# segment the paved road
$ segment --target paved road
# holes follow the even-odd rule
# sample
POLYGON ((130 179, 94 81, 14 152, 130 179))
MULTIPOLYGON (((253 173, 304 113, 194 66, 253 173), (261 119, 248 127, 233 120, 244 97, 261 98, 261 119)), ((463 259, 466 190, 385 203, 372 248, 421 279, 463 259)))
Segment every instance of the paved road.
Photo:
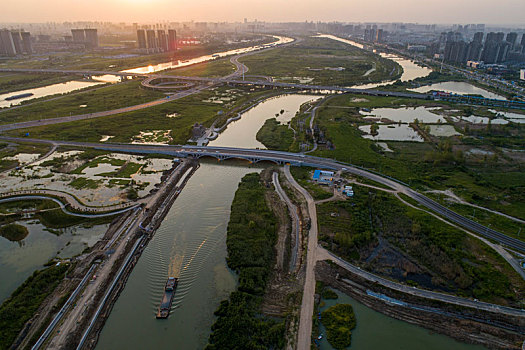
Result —
POLYGON ((71 306, 74 300, 75 300, 79 293, 85 285, 87 281, 91 276, 98 264, 93 264, 83 278, 79 284, 73 292, 49 325, 48 325, 46 329, 35 344, 30 350, 38 350, 47 339, 53 330, 63 317, 71 306))
POLYGON ((306 271, 300 315, 297 345, 297 350, 309 350, 311 346, 312 318, 314 308, 315 282, 315 265, 317 261, 317 237, 318 233, 316 207, 315 203, 311 195, 295 181, 290 172, 289 165, 286 165, 284 169, 285 175, 290 184, 300 192, 306 198, 309 215, 312 224, 308 234, 308 244, 306 262, 306 271))
MULTIPOLYGON (((0 200, 8 201, 12 197, 31 197, 39 196, 48 199, 54 197, 58 197, 64 201, 72 208, 79 211, 95 214, 105 213, 112 212, 111 215, 124 212, 137 206, 137 203, 130 202, 100 207, 88 206, 82 203, 74 196, 68 193, 54 190, 38 189, 31 190, 21 190, 10 192, 0 194, 0 200)), ((60 200, 55 202, 60 203, 60 200)), ((94 215, 90 215, 91 218, 94 215)))
POLYGON ((118 144, 85 143, 81 142, 52 141, 24 138, 0 137, 5 140, 19 142, 23 141, 32 142, 49 143, 53 142, 60 146, 86 147, 112 151, 135 153, 157 153, 171 155, 183 158, 188 157, 192 158, 211 157, 224 159, 237 158, 249 160, 253 162, 264 161, 271 161, 280 164, 288 164, 302 166, 309 166, 330 169, 337 171, 343 171, 367 178, 405 194, 419 203, 455 223, 479 235, 510 247, 521 253, 525 253, 525 242, 511 237, 482 225, 458 214, 410 188, 406 184, 387 176, 377 174, 365 169, 326 158, 310 156, 302 154, 278 151, 224 147, 206 147, 187 145, 182 146, 160 145, 118 144))
POLYGON ((126 207, 123 209, 108 212, 85 214, 68 211, 63 203, 54 197, 47 196, 29 195, 20 195, 22 196, 17 196, 5 198, 0 198, 0 203, 4 203, 9 202, 25 200, 50 200, 58 204, 63 212, 68 215, 79 217, 90 218, 97 218, 111 216, 121 214, 130 210, 137 207, 137 205, 126 207))
POLYGON ((170 102, 174 100, 182 98, 209 88, 209 85, 201 85, 194 88, 176 93, 161 99, 140 104, 111 110, 92 113, 61 117, 57 118, 51 118, 17 123, 0 125, 0 132, 5 131, 48 125, 58 124, 63 123, 89 119, 97 118, 130 112, 143 109, 148 108, 170 102))
POLYGON ((296 266, 298 250, 300 242, 299 240, 300 230, 300 220, 298 215, 297 208, 292 202, 289 198, 286 193, 282 188, 279 182, 279 177, 277 172, 274 172, 272 176, 273 176, 273 183, 278 194, 281 200, 285 202, 288 208, 292 221, 292 233, 291 231, 292 238, 295 237, 295 243, 292 249, 292 254, 289 267, 289 272, 293 272, 295 270, 296 266))
POLYGON ((369 281, 382 285, 391 289, 416 296, 439 301, 451 304, 487 311, 499 313, 511 316, 525 317, 525 311, 518 309, 476 301, 447 294, 424 290, 400 284, 378 276, 363 270, 358 267, 353 265, 320 246, 317 249, 318 260, 330 260, 347 270, 369 281))

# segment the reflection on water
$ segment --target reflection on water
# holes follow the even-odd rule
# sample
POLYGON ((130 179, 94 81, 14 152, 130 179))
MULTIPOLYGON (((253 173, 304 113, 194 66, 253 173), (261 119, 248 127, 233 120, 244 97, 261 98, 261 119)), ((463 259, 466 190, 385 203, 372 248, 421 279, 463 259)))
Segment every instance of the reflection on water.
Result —
POLYGON ((231 160, 219 166, 214 161, 204 162, 191 178, 141 256, 102 331, 97 349, 202 349, 205 345, 215 318, 213 313, 223 299, 227 298, 230 292, 234 290, 236 283, 235 274, 226 267, 226 230, 229 219, 231 203, 240 179, 246 174, 261 169, 246 167, 247 163, 242 161, 238 167, 231 160), (180 277, 170 317, 166 320, 156 320, 155 314, 161 298, 165 281, 170 276, 180 277))
POLYGON ((176 61, 141 67, 125 70, 122 72, 142 74, 152 73, 164 70, 184 67, 228 56, 246 53, 258 50, 265 48, 292 42, 292 38, 277 36, 273 36, 277 41, 267 44, 232 50, 206 55, 191 59, 181 61, 176 59, 176 61))
POLYGON ((360 111, 360 114, 365 115, 369 117, 375 116, 379 118, 384 118, 394 122, 412 123, 416 119, 421 122, 426 123, 432 123, 445 122, 444 117, 434 113, 432 111, 440 108, 425 107, 421 106, 421 107, 390 108, 380 108, 372 109, 371 112, 366 112, 360 111))
POLYGON ((47 231, 45 226, 41 224, 38 220, 15 222, 28 228, 29 233, 27 237, 21 241, 17 242, 12 242, 0 236, 0 303, 6 298, 36 270, 42 268, 44 264, 57 255, 62 258, 68 258, 80 253, 85 249, 86 245, 92 246, 103 236, 107 229, 107 225, 98 225, 91 228, 85 228, 78 226, 60 230, 60 236, 47 231))
MULTIPOLYGON (((337 290, 333 290, 338 294, 338 300, 323 300, 326 304, 320 309, 323 311, 332 306, 340 303, 351 304, 354 310, 357 322, 356 327, 352 332, 351 345, 350 350, 374 350, 378 349, 401 350, 442 350, 446 349, 463 350, 478 350, 485 349, 481 346, 473 345, 458 342, 446 336, 438 334, 417 326, 387 316, 373 310, 358 302, 347 295, 337 290)), ((320 350, 332 350, 332 348, 326 339, 326 329, 321 325, 320 330, 324 336, 321 342, 320 350)))
POLYGON ((0 108, 3 108, 18 105, 22 102, 33 99, 58 94, 63 94, 93 86, 101 84, 97 82, 79 81, 70 81, 65 83, 53 84, 48 86, 37 88, 18 91, 12 92, 5 94, 0 95, 0 108), (31 96, 14 100, 6 101, 4 98, 16 95, 24 94, 27 93, 33 93, 33 95, 31 96))
MULTIPOLYGON (((384 53, 379 53, 381 57, 393 60, 403 67, 403 72, 400 78, 401 81, 409 81, 418 78, 427 76, 433 71, 426 67, 419 66, 412 61, 396 55, 384 53)), ((345 39, 332 35, 326 35, 318 35, 315 37, 326 38, 342 42, 359 48, 364 49, 364 45, 351 40, 345 39)), ((396 80, 389 80, 380 83, 376 83, 364 84, 352 86, 353 88, 364 89, 370 89, 390 84, 396 80)))
POLYGON ((391 141, 405 141, 424 142, 424 139, 413 129, 409 126, 405 124, 397 125, 384 125, 380 124, 382 125, 378 125, 377 135, 375 136, 370 135, 371 125, 367 125, 359 126, 359 129, 368 134, 362 136, 365 138, 374 140, 391 141))
POLYGON ((233 122, 224 130, 216 140, 210 142, 208 146, 217 146, 251 148, 258 148, 265 149, 264 145, 256 140, 256 135, 267 119, 275 118, 280 122, 285 124, 293 118, 303 103, 314 100, 320 96, 308 95, 287 94, 266 100, 242 115, 241 119, 233 122), (283 114, 279 114, 281 110, 285 110, 283 114))
POLYGON ((471 84, 464 82, 459 82, 452 81, 446 82, 432 84, 427 86, 422 86, 418 88, 408 89, 415 92, 424 93, 434 90, 457 94, 466 95, 480 95, 486 98, 497 99, 501 99, 505 100, 507 99, 503 96, 475 86, 471 84))

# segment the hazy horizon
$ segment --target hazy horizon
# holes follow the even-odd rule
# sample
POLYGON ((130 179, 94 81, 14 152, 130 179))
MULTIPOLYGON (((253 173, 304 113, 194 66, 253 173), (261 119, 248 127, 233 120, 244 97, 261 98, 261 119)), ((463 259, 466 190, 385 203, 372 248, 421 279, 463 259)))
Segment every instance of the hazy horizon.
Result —
POLYGON ((377 0, 362 1, 346 0, 330 0, 321 3, 313 0, 291 0, 286 2, 274 0, 254 0, 250 1, 232 0, 195 0, 190 3, 180 0, 44 0, 27 0, 23 1, 4 0, 0 17, 1 23, 26 23, 76 21, 145 22, 168 21, 219 21, 236 22, 245 19, 273 22, 330 21, 353 22, 401 22, 442 24, 465 23, 483 23, 491 25, 524 25, 525 0, 509 0, 495 4, 489 1, 459 0, 443 0, 433 3, 411 0, 399 0, 394 3, 377 0))

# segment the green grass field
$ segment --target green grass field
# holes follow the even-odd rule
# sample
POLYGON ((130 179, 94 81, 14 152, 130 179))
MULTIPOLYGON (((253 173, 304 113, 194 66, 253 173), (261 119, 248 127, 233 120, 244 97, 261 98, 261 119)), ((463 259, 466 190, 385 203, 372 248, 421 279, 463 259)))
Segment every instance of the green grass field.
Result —
POLYGON ((273 76, 281 81, 294 82, 299 82, 300 78, 313 78, 311 84, 349 85, 366 82, 374 82, 389 79, 395 79, 401 75, 402 69, 398 64, 393 61, 382 58, 378 55, 349 45, 324 38, 316 38, 308 37, 293 45, 264 52, 256 55, 252 55, 241 58, 240 61, 249 67, 249 74, 273 76), (373 72, 365 76, 366 71, 376 68, 373 72), (340 71, 335 69, 341 67, 345 69, 340 71))

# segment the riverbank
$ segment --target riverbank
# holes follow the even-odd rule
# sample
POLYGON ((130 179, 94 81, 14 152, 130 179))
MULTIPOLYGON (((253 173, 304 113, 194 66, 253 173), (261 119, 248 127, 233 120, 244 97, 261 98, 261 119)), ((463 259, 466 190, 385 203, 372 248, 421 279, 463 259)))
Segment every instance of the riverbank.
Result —
POLYGON ((434 302, 411 295, 399 293, 384 287, 380 287, 326 261, 317 263, 316 270, 316 279, 332 287, 342 291, 356 300, 370 308, 394 318, 414 324, 451 337, 466 343, 479 344, 492 349, 521 349, 523 338, 524 327, 523 318, 493 313, 457 306, 452 306, 438 302, 434 302))

